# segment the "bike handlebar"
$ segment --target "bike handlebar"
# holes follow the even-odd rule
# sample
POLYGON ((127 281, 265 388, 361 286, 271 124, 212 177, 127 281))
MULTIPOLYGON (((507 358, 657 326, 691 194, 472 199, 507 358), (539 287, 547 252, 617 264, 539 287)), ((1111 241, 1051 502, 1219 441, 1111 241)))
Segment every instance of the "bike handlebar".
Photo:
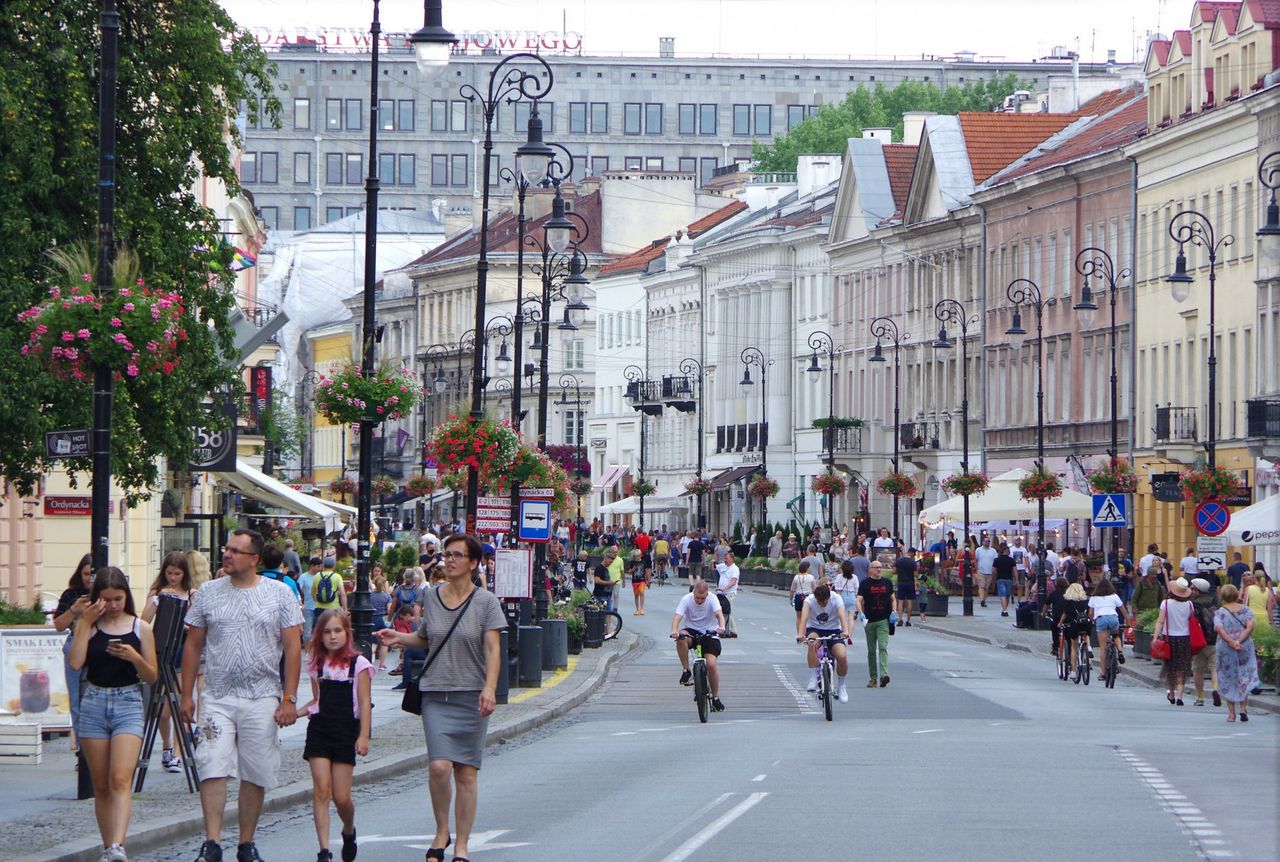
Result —
POLYGON ((797 637, 797 643, 807 642, 808 643, 815 643, 820 642, 832 644, 839 643, 852 644, 852 639, 841 634, 837 633, 832 635, 819 636, 811 634, 805 637, 797 637))

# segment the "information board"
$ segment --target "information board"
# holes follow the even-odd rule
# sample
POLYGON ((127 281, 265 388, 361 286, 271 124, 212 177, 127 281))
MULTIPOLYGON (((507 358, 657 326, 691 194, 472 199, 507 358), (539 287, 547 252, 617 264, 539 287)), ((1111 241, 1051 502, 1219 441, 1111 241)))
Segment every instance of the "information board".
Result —
POLYGON ((533 553, 531 549, 516 548, 514 549, 497 549, 495 553, 495 567, 494 592, 501 599, 532 599, 533 553))

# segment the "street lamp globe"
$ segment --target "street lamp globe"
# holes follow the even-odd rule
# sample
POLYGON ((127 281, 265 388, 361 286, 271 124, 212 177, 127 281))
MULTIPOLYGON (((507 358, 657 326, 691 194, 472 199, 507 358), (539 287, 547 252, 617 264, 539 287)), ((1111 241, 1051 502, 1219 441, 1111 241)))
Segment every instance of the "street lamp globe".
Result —
POLYGON ((1077 313, 1083 328, 1089 329, 1094 321, 1098 307, 1094 299, 1091 287, 1086 279, 1081 290, 1080 298, 1072 307, 1077 313))
POLYGON ((566 307, 563 313, 563 317, 561 322, 557 324, 557 329, 564 331, 577 331, 579 327, 574 322, 571 316, 570 308, 566 307))
POLYGON ((750 371, 748 366, 744 366, 744 375, 739 385, 743 396, 748 396, 752 393, 754 384, 753 380, 751 378, 750 371))
POLYGON ((452 48, 458 41, 455 35, 442 27, 442 0, 425 0, 424 9, 424 26, 409 37, 409 42, 414 47, 416 63, 421 74, 433 78, 448 64, 452 48))
POLYGON ((575 226, 573 222, 567 219, 565 203, 559 186, 557 186, 553 203, 551 216, 544 226, 547 247, 554 253, 561 254, 568 248, 575 226))
POLYGON ((1016 352, 1021 350, 1025 342, 1027 335, 1027 331, 1023 328, 1020 310, 1014 309, 1012 323, 1005 333, 1009 340, 1009 344, 1012 350, 1016 352))
POLYGON ((508 342, 504 339, 501 343, 498 355, 495 360, 498 372, 505 375, 510 368, 511 360, 509 353, 508 342))
POLYGON ((816 351, 812 352, 809 365, 806 369, 807 372, 814 375, 815 379, 822 372, 822 368, 819 363, 818 355, 816 351))
POLYGON ((543 141, 543 123, 538 113, 538 103, 535 99, 531 105, 527 129, 527 140, 516 151, 517 170, 530 186, 536 186, 546 177, 549 165, 555 155, 554 149, 543 141))
POLYGON ((937 338, 932 345, 933 349, 948 350, 954 348, 954 343, 949 340, 948 334, 944 325, 939 330, 937 338))
POLYGON ((1175 263, 1175 271, 1165 279, 1171 286, 1171 294, 1174 300, 1179 303, 1186 301, 1190 295, 1190 291, 1193 280, 1188 272, 1186 256, 1180 244, 1175 263))
POLYGON ((881 340, 878 337, 872 356, 868 358, 869 362, 883 363, 887 361, 883 352, 881 340))
POLYGON ((433 382, 434 388, 437 394, 444 394, 448 387, 448 380, 442 368, 443 367, 437 366, 436 372, 433 378, 433 382))

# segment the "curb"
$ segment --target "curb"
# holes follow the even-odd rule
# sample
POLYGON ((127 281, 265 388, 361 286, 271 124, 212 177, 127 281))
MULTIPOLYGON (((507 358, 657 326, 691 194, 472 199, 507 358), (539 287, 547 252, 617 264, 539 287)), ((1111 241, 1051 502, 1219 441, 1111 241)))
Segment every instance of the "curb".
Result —
MULTIPOLYGON (((649 639, 624 630, 630 641, 623 650, 609 654, 581 681, 569 692, 550 701, 547 707, 512 723, 490 729, 486 737, 486 747, 503 743, 564 716, 594 694, 615 665, 648 647, 649 639)), ((198 812, 155 821, 128 835, 130 853, 145 853, 176 840, 189 840, 203 832, 203 817, 198 812)), ((12 858, 7 862, 96 862, 101 852, 101 843, 97 837, 74 839, 32 854, 12 858)), ((388 755, 368 764, 353 776, 353 787, 375 783, 422 767, 425 749, 412 752, 388 755)), ((312 788, 310 780, 303 780, 268 791, 261 812, 266 815, 292 808, 311 800, 312 788)), ((229 804, 224 815, 224 824, 235 824, 239 806, 229 804)))

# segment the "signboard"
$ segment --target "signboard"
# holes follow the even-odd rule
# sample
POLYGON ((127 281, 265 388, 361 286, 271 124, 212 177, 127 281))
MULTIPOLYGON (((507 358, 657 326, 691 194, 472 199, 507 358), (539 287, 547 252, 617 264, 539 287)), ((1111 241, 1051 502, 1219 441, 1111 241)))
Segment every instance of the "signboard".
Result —
POLYGON ((1231 507, 1246 507, 1252 505, 1252 488, 1243 483, 1230 495, 1221 499, 1222 504, 1231 507))
POLYGON ((554 489, 548 488, 520 488, 520 498, 554 498, 554 489))
POLYGON ((1179 484, 1181 473, 1161 473, 1151 475, 1152 494, 1157 501, 1169 503, 1182 503, 1184 498, 1179 484))
POLYGON ((510 519, 489 519, 476 517, 474 531, 481 533, 496 533, 509 531, 510 527, 510 519))
POLYGON ((268 417, 271 408, 272 388, 272 368, 268 366, 255 366, 249 369, 249 391, 248 395, 249 413, 249 427, 250 433, 259 433, 268 417))
POLYGON ((531 549, 495 549, 494 593, 501 599, 528 599, 533 597, 533 553, 531 549))
POLYGON ((509 498, 504 497, 482 496, 477 499, 477 505, 476 516, 478 521, 493 522, 503 521, 504 526, 498 529, 502 531, 508 530, 511 520, 511 506, 509 498))
POLYGON ((6 710, 21 715, 24 720, 40 722, 43 730, 71 729, 69 699, 64 674, 62 648, 67 636, 49 627, 0 629, 0 703, 6 710))
POLYGON ((535 499, 521 499, 520 504, 518 530, 518 540, 529 542, 549 542, 551 529, 551 500, 535 499))
POLYGON ((1202 536, 1218 536, 1227 530, 1230 522, 1230 513, 1223 503, 1215 501, 1206 501, 1197 506, 1195 513, 1195 520, 1197 529, 1202 536))
POLYGON ((66 429, 45 433, 46 457, 51 458, 67 458, 86 457, 91 454, 91 435, 89 429, 66 429))
POLYGON ((423 476, 430 478, 438 478, 439 473, 437 460, 428 457, 424 459, 423 466, 423 476))
POLYGON ((1226 567, 1228 541, 1225 536, 1201 536, 1197 538, 1196 551, 1199 572, 1207 574, 1226 567))
POLYGON ((1100 528, 1118 527, 1122 528, 1127 526, 1127 498, 1125 494, 1103 493, 1096 493, 1092 495, 1093 526, 1100 528))
POLYGON ((211 421, 192 427, 193 439, 193 449, 188 468, 194 472, 209 471, 234 472, 236 468, 236 430, 237 410, 234 403, 229 398, 220 405, 205 404, 206 412, 211 413, 216 410, 227 418, 226 427, 216 428, 211 421))
POLYGON ((45 516, 90 516, 92 511, 92 497, 80 495, 47 495, 44 497, 43 510, 45 516))

